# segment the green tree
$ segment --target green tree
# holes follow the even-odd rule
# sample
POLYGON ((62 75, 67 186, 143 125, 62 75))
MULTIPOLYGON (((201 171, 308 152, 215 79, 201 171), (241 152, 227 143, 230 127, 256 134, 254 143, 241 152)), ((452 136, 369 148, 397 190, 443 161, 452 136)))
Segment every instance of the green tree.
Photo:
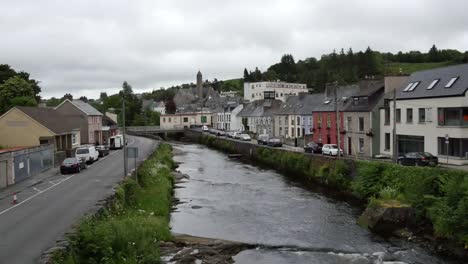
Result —
POLYGON ((49 107, 55 107, 57 106, 62 102, 64 101, 62 99, 58 99, 58 98, 53 97, 49 99, 46 102, 46 106, 49 107))
POLYGON ((440 55, 438 50, 436 46, 434 44, 429 51, 427 55, 429 63, 430 62, 439 62, 440 60, 440 55))
MULTIPOLYGON (((1 84, 0 85, 0 110, 2 113, 8 110, 13 106, 12 101, 14 98, 21 97, 31 98, 35 101, 35 93, 31 83, 18 76, 15 76, 10 78, 1 84)), ((14 102, 18 103, 21 102, 25 102, 25 98, 21 99, 18 99, 14 102)), ((36 103, 37 105, 37 100, 36 103)))
POLYGON ((22 97, 16 97, 12 99, 10 103, 10 107, 19 106, 37 106, 37 102, 35 98, 24 96, 20 96, 22 97))

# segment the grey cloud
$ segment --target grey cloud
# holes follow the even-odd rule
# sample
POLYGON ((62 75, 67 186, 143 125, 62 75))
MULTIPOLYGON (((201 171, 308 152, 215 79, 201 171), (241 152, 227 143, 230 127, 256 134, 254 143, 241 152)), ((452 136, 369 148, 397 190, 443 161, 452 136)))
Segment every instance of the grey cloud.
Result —
POLYGON ((468 7, 468 2, 455 0, 375 1, 354 0, 350 1, 327 0, 225 1, 157 1, 145 0, 137 1, 115 0, 87 1, 19 0, 1 2, 0 33, 0 63, 7 63, 18 69, 30 72, 34 78, 41 80, 44 97, 59 96, 69 92, 77 96, 97 97, 100 91, 117 91, 124 80, 129 81, 138 92, 193 81, 197 70, 202 70, 205 79, 220 79, 240 77, 244 67, 251 68, 257 66, 263 69, 278 61, 282 53, 291 53, 298 59, 314 56, 318 57, 335 49, 351 47, 355 50, 365 49, 368 45, 377 50, 388 51, 426 50, 434 43, 440 48, 453 48, 464 50, 468 43, 467 19, 464 12, 468 7))

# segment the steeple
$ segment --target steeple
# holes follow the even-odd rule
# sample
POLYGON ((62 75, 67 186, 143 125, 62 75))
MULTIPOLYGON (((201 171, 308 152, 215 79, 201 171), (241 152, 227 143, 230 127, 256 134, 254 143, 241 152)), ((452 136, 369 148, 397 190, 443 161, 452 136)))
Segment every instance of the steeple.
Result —
POLYGON ((197 89, 198 97, 201 98, 203 98, 203 81, 202 74, 199 69, 197 76, 197 83, 196 81, 197 89))

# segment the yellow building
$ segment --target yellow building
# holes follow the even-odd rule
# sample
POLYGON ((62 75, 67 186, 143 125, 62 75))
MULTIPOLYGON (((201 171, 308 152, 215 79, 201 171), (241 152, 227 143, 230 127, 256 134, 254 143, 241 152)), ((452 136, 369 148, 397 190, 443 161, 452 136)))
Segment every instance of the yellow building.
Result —
POLYGON ((55 151, 61 151, 73 149, 80 145, 80 134, 79 125, 75 125, 55 110, 50 108, 24 107, 20 106, 11 109, 0 117, 0 145, 4 147, 23 147, 36 146, 44 144, 55 144, 55 151))

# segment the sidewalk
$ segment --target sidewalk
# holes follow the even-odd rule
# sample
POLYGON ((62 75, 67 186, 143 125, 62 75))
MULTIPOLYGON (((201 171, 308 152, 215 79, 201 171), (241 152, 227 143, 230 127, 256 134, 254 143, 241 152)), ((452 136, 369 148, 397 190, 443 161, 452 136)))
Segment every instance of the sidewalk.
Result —
POLYGON ((24 190, 32 186, 39 184, 48 179, 59 174, 59 168, 52 168, 35 176, 30 177, 27 179, 3 189, 0 189, 0 200, 13 196, 13 193, 20 193, 24 190))

